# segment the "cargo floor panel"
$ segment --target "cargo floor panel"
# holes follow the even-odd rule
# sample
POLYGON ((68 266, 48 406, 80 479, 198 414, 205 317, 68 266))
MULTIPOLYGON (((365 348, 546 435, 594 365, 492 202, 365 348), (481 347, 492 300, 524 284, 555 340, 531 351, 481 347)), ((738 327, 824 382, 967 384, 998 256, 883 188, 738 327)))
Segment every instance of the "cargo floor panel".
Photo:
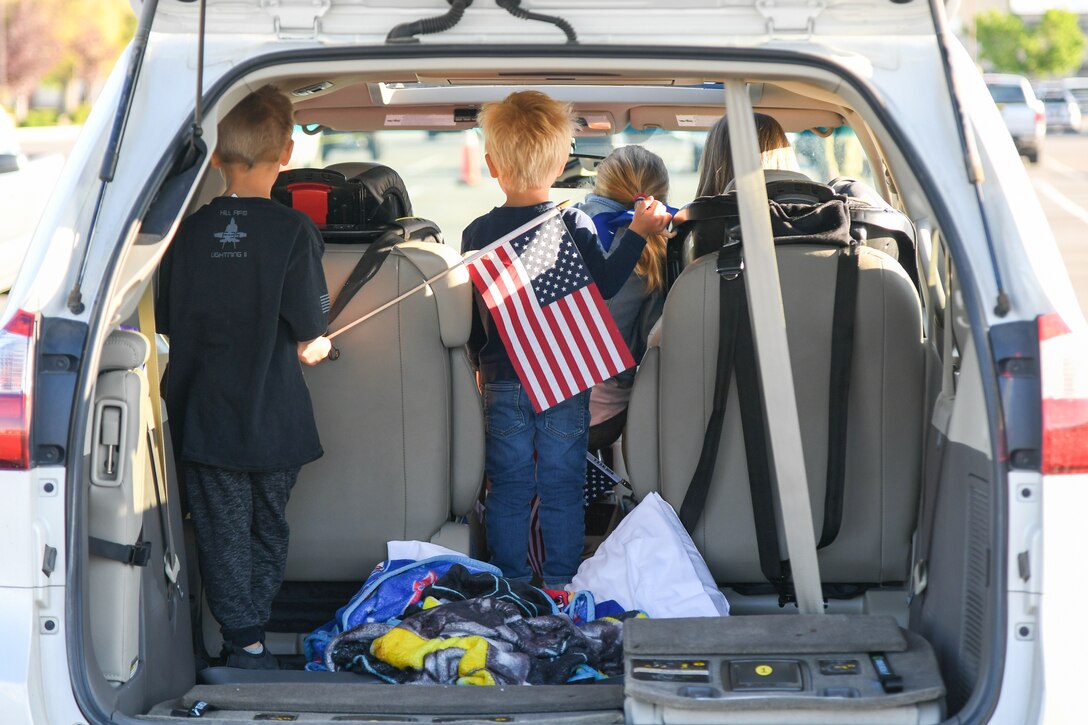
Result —
POLYGON ((808 722, 846 723, 878 720, 884 725, 898 722, 929 723, 942 719, 944 688, 931 647, 921 636, 898 627, 892 617, 859 615, 787 616, 785 615, 729 617, 708 628, 705 620, 633 620, 625 626, 626 704, 629 721, 636 723, 693 722, 767 723, 808 722))
MULTIPOLYGON (((364 715, 404 722, 447 722, 540 715, 569 717, 591 717, 592 721, 622 722, 623 686, 615 684, 469 687, 453 685, 406 685, 374 684, 361 677, 356 685, 347 680, 274 681, 195 686, 179 700, 160 704, 150 712, 151 716, 169 716, 174 710, 190 708, 201 700, 215 708, 215 717, 225 717, 227 713, 246 712, 252 714, 269 713, 296 714, 301 722, 303 713, 332 715, 337 720, 350 721, 364 715), (411 717, 411 720, 396 720, 397 716, 411 717)), ((278 673, 264 673, 275 679, 278 673)))

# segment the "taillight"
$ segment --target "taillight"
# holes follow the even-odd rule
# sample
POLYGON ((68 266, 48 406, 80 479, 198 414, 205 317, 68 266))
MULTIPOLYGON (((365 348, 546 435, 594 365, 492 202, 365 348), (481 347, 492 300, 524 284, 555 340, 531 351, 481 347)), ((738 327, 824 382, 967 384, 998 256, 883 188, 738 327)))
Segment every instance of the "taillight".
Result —
POLYGON ((1038 125, 1045 124, 1045 113, 1041 111, 1035 111, 1035 123, 1038 125))
POLYGON ((1088 332, 1073 333, 1057 314, 1046 314, 1038 319, 1041 366, 1043 444, 1043 473, 1088 473, 1088 332))
POLYGON ((0 332, 0 469, 28 470, 30 461, 29 447, 31 408, 32 359, 34 347, 36 316, 19 309, 0 332))

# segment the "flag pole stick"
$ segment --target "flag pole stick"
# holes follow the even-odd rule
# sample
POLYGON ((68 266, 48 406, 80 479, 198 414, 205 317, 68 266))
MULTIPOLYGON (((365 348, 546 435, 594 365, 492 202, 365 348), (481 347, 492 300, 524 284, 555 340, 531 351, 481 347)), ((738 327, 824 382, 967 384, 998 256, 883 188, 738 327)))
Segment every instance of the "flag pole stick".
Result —
POLYGON ((518 237, 551 218, 559 214, 559 208, 552 208, 480 250, 461 260, 455 265, 431 277, 409 290, 386 302, 326 336, 331 340, 395 305, 412 295, 428 287, 460 267, 470 264, 492 251, 497 247, 518 237))

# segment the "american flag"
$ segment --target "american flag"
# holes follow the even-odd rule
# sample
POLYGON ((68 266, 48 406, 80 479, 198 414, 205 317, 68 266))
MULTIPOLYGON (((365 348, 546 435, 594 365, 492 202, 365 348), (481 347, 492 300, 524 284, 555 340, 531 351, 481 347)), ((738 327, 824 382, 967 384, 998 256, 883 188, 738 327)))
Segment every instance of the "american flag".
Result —
POLYGON ((517 372, 536 411, 541 412, 635 365, 634 361, 557 210, 551 210, 481 250, 466 261, 470 276, 485 302, 517 372))

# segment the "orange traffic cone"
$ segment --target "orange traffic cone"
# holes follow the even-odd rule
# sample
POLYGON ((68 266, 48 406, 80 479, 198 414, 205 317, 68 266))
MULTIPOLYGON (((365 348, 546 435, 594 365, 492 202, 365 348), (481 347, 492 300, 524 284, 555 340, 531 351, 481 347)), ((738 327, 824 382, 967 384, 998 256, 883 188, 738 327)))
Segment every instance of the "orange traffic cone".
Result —
POLYGON ((476 132, 470 128, 463 132, 463 139, 461 165, 461 182, 471 187, 481 182, 481 174, 479 154, 479 142, 476 132))

